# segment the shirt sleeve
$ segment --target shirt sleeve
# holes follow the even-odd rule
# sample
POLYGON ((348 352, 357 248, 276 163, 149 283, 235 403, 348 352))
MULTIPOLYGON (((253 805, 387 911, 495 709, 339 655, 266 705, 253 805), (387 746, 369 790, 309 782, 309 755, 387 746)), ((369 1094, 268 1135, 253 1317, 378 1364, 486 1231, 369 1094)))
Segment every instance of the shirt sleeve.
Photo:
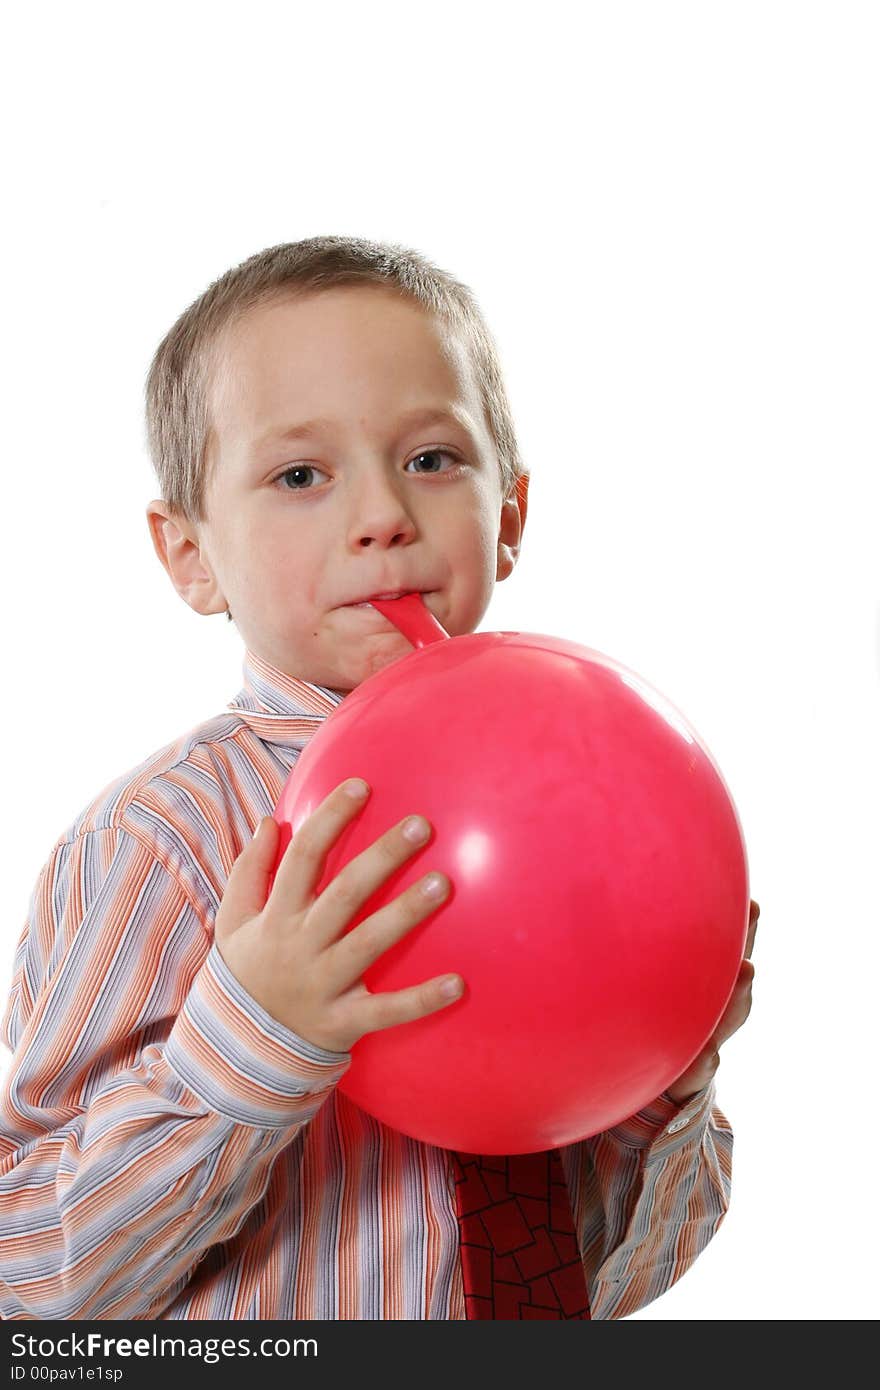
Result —
POLYGON ((612 1129, 562 1151, 580 1235, 592 1317, 598 1320, 623 1318, 658 1298, 692 1265, 718 1229, 728 1209, 731 1190, 733 1135, 731 1126, 715 1102, 714 1081, 680 1107, 666 1093, 612 1129))
POLYGON ((128 831, 103 827, 58 844, 38 879, 17 953, 3 1031, 13 1059, 0 1093, 0 1316, 7 1319, 155 1318, 172 1303, 210 1247, 233 1236, 267 1188, 274 1160, 322 1105, 351 1062, 349 1054, 329 1053, 294 1035, 265 1012, 232 975, 211 939, 204 909, 147 847, 128 831))

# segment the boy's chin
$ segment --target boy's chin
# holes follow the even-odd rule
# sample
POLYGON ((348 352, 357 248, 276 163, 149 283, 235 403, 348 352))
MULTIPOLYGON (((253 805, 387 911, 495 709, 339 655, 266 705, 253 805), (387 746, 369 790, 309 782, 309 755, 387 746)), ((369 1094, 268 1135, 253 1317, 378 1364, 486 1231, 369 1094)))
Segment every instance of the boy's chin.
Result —
MULTIPOLYGON (((353 689, 371 676, 386 668, 414 650, 412 645, 399 631, 382 635, 381 640, 373 642, 348 665, 345 672, 346 688, 353 689)), ((340 684, 339 689, 345 688, 340 684)))

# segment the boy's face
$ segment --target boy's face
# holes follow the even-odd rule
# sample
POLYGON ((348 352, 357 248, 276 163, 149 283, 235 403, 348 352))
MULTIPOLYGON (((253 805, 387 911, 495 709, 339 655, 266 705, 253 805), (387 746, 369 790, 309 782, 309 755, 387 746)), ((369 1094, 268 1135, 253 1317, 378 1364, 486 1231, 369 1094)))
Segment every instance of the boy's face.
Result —
POLYGON ((352 606, 371 596, 403 590, 421 591, 427 606, 451 635, 474 631, 488 605, 495 581, 507 577, 516 563, 526 511, 526 481, 519 496, 502 497, 500 470, 465 347, 418 305, 382 288, 356 286, 278 300, 249 312, 227 335, 212 386, 213 472, 206 496, 207 521, 192 527, 158 501, 147 511, 155 546, 178 591, 198 612, 215 613, 229 609, 248 648, 282 672, 331 689, 348 690, 411 649, 407 641, 375 608, 352 606))

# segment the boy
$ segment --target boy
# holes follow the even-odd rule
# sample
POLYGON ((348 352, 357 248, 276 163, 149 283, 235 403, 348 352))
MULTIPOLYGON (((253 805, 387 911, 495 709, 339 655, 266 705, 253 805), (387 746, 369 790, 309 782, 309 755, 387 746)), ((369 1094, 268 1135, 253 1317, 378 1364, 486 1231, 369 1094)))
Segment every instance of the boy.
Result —
MULTIPOLYGON (((352 779, 328 796, 291 843, 267 900, 278 831, 270 813, 305 741, 349 691, 410 648, 366 598, 416 590, 451 635, 472 631, 519 556, 528 488, 492 343, 469 291, 412 252, 333 236, 272 248, 222 276, 178 320, 155 354, 147 385, 147 434, 164 496, 147 507, 153 544, 177 591, 197 613, 233 616, 246 645, 244 688, 225 714, 205 722, 103 790, 60 839, 38 879, 18 953, 5 1027, 14 1062, 0 1103, 0 1313, 7 1318, 463 1319, 478 1305, 465 1297, 452 1156, 379 1125, 336 1091, 356 1040, 372 1029, 396 1026, 448 1006, 463 988, 454 973, 395 994, 371 995, 359 981, 368 964, 442 903, 450 882, 440 871, 434 898, 414 886, 346 936, 345 927, 372 892, 431 836, 418 810, 346 867, 316 900, 323 857, 369 795, 352 779)), ((729 1206, 732 1131, 713 1099, 717 1047, 747 1016, 752 968, 748 961, 713 1042, 667 1093, 613 1130, 561 1151, 592 1318, 621 1318, 659 1295, 695 1261, 729 1206)), ((494 1316, 567 1316, 544 1308, 540 1294, 522 1311, 494 1316)))

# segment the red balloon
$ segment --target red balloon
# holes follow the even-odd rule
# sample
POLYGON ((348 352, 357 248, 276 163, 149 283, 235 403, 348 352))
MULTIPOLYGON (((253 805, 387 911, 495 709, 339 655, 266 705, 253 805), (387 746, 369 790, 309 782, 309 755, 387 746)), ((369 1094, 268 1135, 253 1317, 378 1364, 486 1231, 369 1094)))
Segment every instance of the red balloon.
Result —
POLYGON ((432 868, 444 871, 453 883, 450 898, 369 970, 364 979, 373 991, 397 990, 449 971, 462 974, 464 998, 429 1018, 368 1034, 356 1043, 340 1091, 379 1121, 432 1145, 478 1153, 529 1152, 571 1143, 608 1129, 659 1095, 683 1073, 709 1040, 734 989, 746 940, 749 906, 747 854, 735 805, 710 753, 680 712, 639 676, 605 655, 557 637, 521 632, 467 634, 422 646, 386 667, 349 693, 302 752, 274 812, 281 829, 278 862, 295 831, 337 785, 353 775, 366 778, 373 794, 328 857, 319 891, 352 859, 408 813, 422 813, 434 826, 433 838, 366 903, 351 925, 372 914, 432 868))

